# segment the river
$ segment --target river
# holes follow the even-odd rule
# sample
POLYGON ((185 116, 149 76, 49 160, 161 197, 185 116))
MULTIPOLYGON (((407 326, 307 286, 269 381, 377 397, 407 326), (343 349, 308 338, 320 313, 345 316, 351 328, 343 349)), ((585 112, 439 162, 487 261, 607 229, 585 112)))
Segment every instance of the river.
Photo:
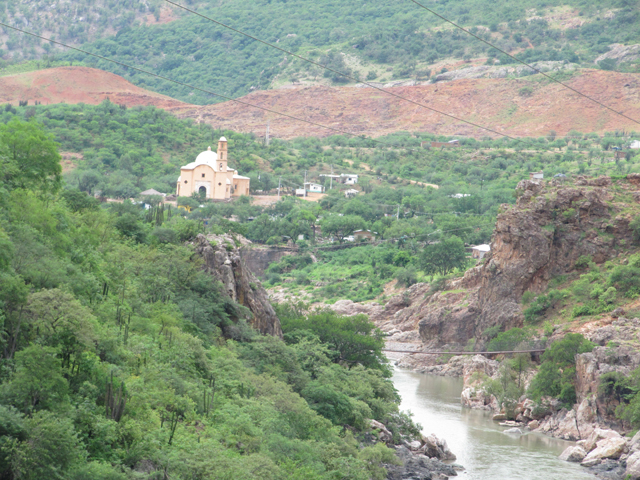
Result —
POLYGON ((457 478, 473 480, 558 480, 592 480, 596 478, 579 465, 559 460, 558 455, 572 443, 535 433, 517 436, 501 433, 507 429, 493 422, 488 412, 461 408, 462 379, 426 375, 396 368, 393 377, 395 386, 402 398, 401 409, 413 412, 415 421, 422 425, 424 434, 433 434, 446 440, 451 450, 457 457, 457 463, 465 467, 466 471, 460 472, 457 478))

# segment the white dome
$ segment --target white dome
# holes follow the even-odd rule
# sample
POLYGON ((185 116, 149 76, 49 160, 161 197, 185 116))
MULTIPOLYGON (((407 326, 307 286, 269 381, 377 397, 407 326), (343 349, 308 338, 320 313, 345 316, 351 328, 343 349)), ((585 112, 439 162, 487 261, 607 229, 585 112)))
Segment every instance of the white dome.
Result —
POLYGON ((227 139, 223 136, 222 136, 219 141, 222 142, 227 142, 227 139))
POLYGON ((198 155, 195 161, 196 164, 204 164, 202 163, 210 164, 214 165, 218 158, 217 153, 214 152, 209 149, 209 150, 203 152, 198 155))

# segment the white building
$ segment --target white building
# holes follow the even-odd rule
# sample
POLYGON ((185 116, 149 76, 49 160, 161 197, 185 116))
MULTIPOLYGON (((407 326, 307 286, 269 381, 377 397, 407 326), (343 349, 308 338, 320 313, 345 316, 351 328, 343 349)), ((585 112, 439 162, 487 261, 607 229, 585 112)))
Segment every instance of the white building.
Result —
POLYGON ((322 193, 324 192, 324 188, 322 185, 314 183, 308 182, 304 184, 304 188, 307 192, 318 193, 322 193))
POLYGON ((482 259, 485 255, 486 253, 490 252, 490 245, 484 244, 476 246, 475 246, 471 248, 472 250, 472 256, 473 258, 482 259))
POLYGON ((632 149, 640 149, 640 141, 638 140, 634 140, 630 142, 630 144, 629 148, 632 149))
POLYGON ((341 174, 341 182, 348 185, 353 185, 358 183, 358 175, 350 174, 341 174))
POLYGON ((345 191, 345 197, 348 198, 352 198, 356 196, 359 192, 358 190, 353 189, 349 189, 345 191))

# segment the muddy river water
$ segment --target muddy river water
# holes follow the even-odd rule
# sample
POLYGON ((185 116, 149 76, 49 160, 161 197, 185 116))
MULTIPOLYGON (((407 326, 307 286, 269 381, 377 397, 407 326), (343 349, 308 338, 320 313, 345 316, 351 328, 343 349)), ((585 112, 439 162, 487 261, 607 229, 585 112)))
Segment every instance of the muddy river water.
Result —
POLYGON ((395 386, 402 398, 401 410, 413 412, 415 421, 422 425, 424 434, 433 434, 446 440, 451 450, 457 457, 457 462, 466 468, 457 478, 475 480, 511 480, 515 479, 538 480, 592 480, 597 478, 578 465, 559 460, 558 455, 572 443, 534 433, 519 436, 502 433, 507 429, 493 422, 488 412, 463 408, 460 403, 462 379, 426 375, 396 368, 393 379, 395 386))

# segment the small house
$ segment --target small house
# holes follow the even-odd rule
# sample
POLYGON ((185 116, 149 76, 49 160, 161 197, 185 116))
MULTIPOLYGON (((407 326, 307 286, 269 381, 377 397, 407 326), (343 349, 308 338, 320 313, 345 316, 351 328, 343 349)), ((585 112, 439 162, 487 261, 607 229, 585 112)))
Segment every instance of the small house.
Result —
POLYGON ((366 240, 367 241, 372 241, 374 238, 374 234, 369 230, 357 230, 353 232, 353 236, 355 240, 362 241, 366 240))
POLYGON ((358 175, 350 174, 341 174, 341 182, 348 185, 353 185, 358 183, 358 175))
POLYGON ((484 244, 476 246, 475 246, 471 248, 472 252, 472 257, 478 259, 482 259, 485 255, 486 253, 490 252, 490 245, 484 244))
POLYGON ((634 140, 630 142, 629 148, 632 149, 640 149, 640 141, 638 140, 634 140))
POLYGON ((304 189, 295 189, 295 195, 299 197, 304 197, 306 192, 307 191, 303 188, 304 189))
POLYGON ((616 150, 614 155, 616 160, 619 159, 625 159, 626 157, 626 152, 622 150, 616 150))
POLYGON ((323 193, 324 189, 323 185, 315 183, 308 182, 304 184, 304 188, 307 192, 316 193, 323 193))
POLYGON ((359 192, 358 190, 354 189, 349 189, 345 191, 345 197, 348 198, 354 198, 359 192))
POLYGON ((539 171, 541 172, 532 172, 528 175, 530 175, 530 180, 542 180, 544 177, 543 171, 539 171))

